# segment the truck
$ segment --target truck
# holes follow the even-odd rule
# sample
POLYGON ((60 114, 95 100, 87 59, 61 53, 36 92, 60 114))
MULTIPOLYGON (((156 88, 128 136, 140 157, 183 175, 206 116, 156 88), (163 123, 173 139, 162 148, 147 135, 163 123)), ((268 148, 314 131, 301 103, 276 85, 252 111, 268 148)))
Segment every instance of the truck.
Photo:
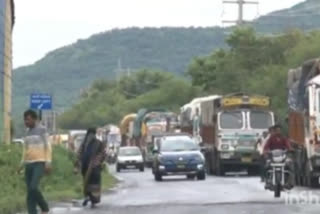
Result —
POLYGON ((287 85, 288 89, 288 134, 294 149, 294 168, 296 184, 304 186, 315 187, 319 187, 320 169, 320 74, 320 58, 306 61, 303 65, 298 68, 289 70, 288 75, 288 81, 287 85))
POLYGON ((178 120, 178 116, 174 113, 164 109, 150 108, 152 109, 140 109, 137 114, 137 116, 134 121, 133 128, 133 141, 135 145, 139 147, 142 151, 147 165, 150 165, 152 162, 152 152, 150 144, 152 143, 152 136, 155 134, 159 134, 167 132, 174 132, 175 128, 179 125, 178 120))
POLYGON ((201 97, 193 99, 190 103, 186 104, 180 108, 180 124, 181 132, 188 133, 191 135, 193 135, 193 124, 192 122, 194 117, 196 113, 196 109, 198 109, 200 114, 201 114, 201 110, 200 105, 202 103, 200 102, 213 100, 222 97, 219 95, 211 95, 213 96, 201 97))
POLYGON ((270 98, 265 96, 257 95, 250 95, 243 93, 236 93, 223 96, 216 95, 201 100, 199 110, 201 119, 200 128, 200 133, 202 140, 201 144, 205 153, 207 172, 211 174, 215 174, 222 177, 227 171, 236 171, 247 170, 249 175, 258 174, 260 165, 261 156, 257 148, 257 141, 262 137, 263 132, 267 131, 269 127, 275 125, 275 119, 274 114, 270 109, 270 98))
POLYGON ((133 137, 133 125, 135 120, 138 114, 132 113, 125 116, 124 117, 120 123, 119 128, 120 126, 121 142, 121 146, 127 146, 132 145, 131 141, 130 141, 133 137))
POLYGON ((72 151, 70 152, 75 152, 75 153, 79 150, 80 146, 84 139, 87 131, 85 130, 70 130, 68 136, 68 144, 66 145, 68 150, 72 151))

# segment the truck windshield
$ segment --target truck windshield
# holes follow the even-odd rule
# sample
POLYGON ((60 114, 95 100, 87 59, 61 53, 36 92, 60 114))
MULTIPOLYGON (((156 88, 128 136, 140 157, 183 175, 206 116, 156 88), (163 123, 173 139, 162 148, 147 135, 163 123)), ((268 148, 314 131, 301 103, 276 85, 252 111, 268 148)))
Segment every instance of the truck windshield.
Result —
POLYGON ((268 112, 260 111, 251 111, 250 114, 250 127, 254 129, 267 129, 271 126, 273 125, 272 115, 268 112))
POLYGON ((220 116, 220 127, 223 129, 239 129, 243 128, 244 124, 243 117, 243 115, 241 111, 229 111, 227 112, 223 112, 220 116))

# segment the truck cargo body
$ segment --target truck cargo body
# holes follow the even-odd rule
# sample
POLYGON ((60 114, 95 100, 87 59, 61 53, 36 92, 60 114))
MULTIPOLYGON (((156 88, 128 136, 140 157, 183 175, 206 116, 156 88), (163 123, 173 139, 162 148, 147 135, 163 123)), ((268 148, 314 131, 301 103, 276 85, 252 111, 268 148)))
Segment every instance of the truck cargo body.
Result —
POLYGON ((294 164, 295 162, 295 176, 297 184, 312 187, 319 186, 320 170, 320 110, 320 59, 316 59, 305 62, 303 66, 299 68, 290 70, 288 77, 288 95, 289 113, 288 117, 289 137, 292 142, 295 149, 294 164))

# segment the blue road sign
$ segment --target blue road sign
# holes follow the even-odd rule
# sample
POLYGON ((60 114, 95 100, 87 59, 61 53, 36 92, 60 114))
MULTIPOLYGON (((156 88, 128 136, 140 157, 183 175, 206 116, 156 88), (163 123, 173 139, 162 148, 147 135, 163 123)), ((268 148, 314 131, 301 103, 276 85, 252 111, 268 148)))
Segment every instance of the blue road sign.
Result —
POLYGON ((31 109, 40 110, 52 110, 52 96, 48 94, 38 93, 33 93, 35 94, 31 94, 30 99, 30 107, 31 109))

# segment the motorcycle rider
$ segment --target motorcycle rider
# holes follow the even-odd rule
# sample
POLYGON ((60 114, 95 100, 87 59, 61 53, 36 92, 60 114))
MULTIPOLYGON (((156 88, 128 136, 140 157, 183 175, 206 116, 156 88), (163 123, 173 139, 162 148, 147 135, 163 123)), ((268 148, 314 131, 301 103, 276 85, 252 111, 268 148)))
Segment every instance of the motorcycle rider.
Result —
POLYGON ((287 138, 281 134, 281 126, 279 125, 275 125, 273 128, 274 132, 269 138, 266 143, 263 150, 264 152, 265 153, 274 150, 287 150, 287 151, 291 150, 291 146, 287 138))
MULTIPOLYGON (((291 145, 290 145, 289 141, 286 137, 282 135, 281 130, 281 126, 279 125, 275 125, 273 128, 274 133, 270 136, 265 145, 263 151, 265 157, 267 157, 267 153, 274 150, 280 150, 291 151, 292 149, 291 145)), ((292 188, 294 183, 292 173, 289 174, 288 183, 288 188, 292 188)), ((288 158, 286 162, 288 168, 290 172, 294 172, 293 171, 292 161, 288 158)), ((266 168, 270 167, 267 164, 266 168)))

